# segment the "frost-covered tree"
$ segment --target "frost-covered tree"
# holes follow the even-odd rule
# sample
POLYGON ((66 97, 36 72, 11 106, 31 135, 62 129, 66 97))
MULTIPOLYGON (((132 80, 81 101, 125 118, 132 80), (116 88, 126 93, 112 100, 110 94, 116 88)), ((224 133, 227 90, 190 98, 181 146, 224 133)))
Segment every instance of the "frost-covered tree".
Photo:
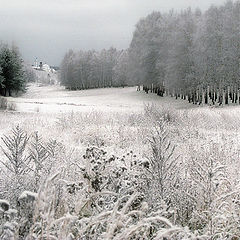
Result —
POLYGON ((123 51, 119 53, 119 55, 117 59, 117 62, 113 69, 114 74, 113 77, 113 86, 123 86, 123 87, 127 85, 129 81, 128 70, 129 59, 128 56, 128 52, 127 50, 123 50, 123 51))
POLYGON ((190 9, 184 11, 175 19, 176 27, 174 32, 172 32, 172 44, 168 59, 168 68, 167 72, 168 78, 167 80, 169 87, 182 89, 186 90, 190 87, 193 87, 195 79, 195 67, 193 55, 193 37, 196 30, 194 15, 190 9))
POLYGON ((22 59, 21 58, 18 49, 15 47, 10 48, 6 45, 2 45, 0 51, 0 57, 1 75, 2 83, 0 87, 0 91, 3 95, 7 96, 7 93, 10 97, 13 91, 17 92, 25 90, 25 83, 23 67, 22 59))
POLYGON ((24 78, 27 83, 30 82, 36 82, 37 80, 37 76, 33 69, 32 68, 32 67, 26 64, 25 63, 23 68, 24 70, 24 78))
POLYGON ((240 83, 239 80, 240 74, 238 65, 239 63, 240 40, 239 26, 240 18, 239 16, 240 12, 240 1, 233 2, 228 0, 223 8, 221 8, 222 14, 222 44, 223 64, 222 66, 223 70, 223 74, 222 76, 227 85, 237 85, 240 83))
POLYGON ((114 68, 117 63, 117 59, 121 53, 114 48, 107 49, 109 50, 103 49, 102 51, 98 52, 94 50, 86 51, 82 51, 74 52, 71 50, 66 54, 62 62, 61 67, 61 76, 60 74, 61 84, 67 88, 72 90, 105 87, 113 87, 113 81, 115 86, 120 86, 120 83, 116 82, 114 68))
POLYGON ((133 74, 133 78, 139 79, 140 83, 149 84, 153 84, 151 83, 157 84, 159 80, 159 69, 157 66, 157 64, 160 52, 162 51, 159 39, 161 34, 161 29, 162 15, 158 12, 154 12, 145 18, 140 20, 137 24, 133 36, 132 42, 131 42, 129 51, 131 64, 136 67, 138 71, 132 72, 138 75, 134 76, 133 74))
POLYGON ((197 45, 197 54, 195 57, 199 70, 199 77, 201 78, 201 82, 205 84, 224 84, 223 71, 222 66, 223 68, 223 59, 222 24, 223 19, 221 10, 216 7, 211 7, 204 15, 203 19, 200 23, 201 29, 200 27, 196 41, 197 45))
POLYGON ((124 77, 127 85, 144 85, 161 95, 156 88, 166 89, 172 94, 186 98, 187 95, 189 101, 198 102, 208 102, 206 90, 210 94, 213 101, 213 92, 218 95, 218 102, 220 94, 223 102, 227 86, 232 88, 230 93, 232 100, 236 102, 236 97, 233 100, 233 92, 236 95, 239 83, 239 69, 238 65, 239 53, 239 1, 228 1, 222 7, 212 6, 204 13, 197 9, 193 12, 190 8, 180 12, 171 11, 168 13, 153 12, 146 17, 139 20, 134 31, 132 40, 128 50, 128 57, 127 71, 125 67, 125 60, 121 61, 122 56, 121 52, 113 48, 103 50, 99 52, 93 51, 81 51, 74 53, 71 51, 67 53, 63 60, 61 77, 63 86, 73 89, 82 89, 100 87, 109 87, 122 85, 116 80, 123 81, 124 77), (209 85, 211 88, 211 94, 207 89, 209 85), (220 89, 221 93, 215 90, 220 89))
POLYGON ((4 78, 2 74, 2 68, 0 65, 0 89, 3 89, 4 87, 4 83, 3 85, 4 81, 4 78))
POLYGON ((73 63, 74 65, 74 59, 75 55, 73 51, 74 50, 69 50, 69 51, 65 56, 62 62, 61 67, 61 74, 60 76, 61 84, 65 86, 70 89, 73 88, 73 89, 76 88, 76 83, 74 77, 74 68, 73 63))

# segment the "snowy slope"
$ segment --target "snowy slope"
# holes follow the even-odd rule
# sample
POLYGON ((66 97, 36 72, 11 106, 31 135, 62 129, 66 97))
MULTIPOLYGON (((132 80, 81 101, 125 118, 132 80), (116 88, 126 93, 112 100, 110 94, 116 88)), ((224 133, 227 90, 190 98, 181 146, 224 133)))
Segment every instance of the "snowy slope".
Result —
POLYGON ((123 88, 115 88, 95 89, 76 91, 69 91, 59 86, 43 86, 39 87, 36 85, 31 85, 26 94, 19 98, 9 98, 9 101, 16 103, 18 111, 29 112, 34 112, 38 111, 51 113, 75 111, 79 112, 83 112, 91 110, 110 111, 128 111, 139 112, 143 110, 144 104, 153 103, 160 105, 164 104, 167 108, 170 105, 175 108, 193 108, 195 106, 184 101, 176 100, 173 98, 162 98, 154 94, 146 94, 143 92, 137 92, 135 87, 123 88))

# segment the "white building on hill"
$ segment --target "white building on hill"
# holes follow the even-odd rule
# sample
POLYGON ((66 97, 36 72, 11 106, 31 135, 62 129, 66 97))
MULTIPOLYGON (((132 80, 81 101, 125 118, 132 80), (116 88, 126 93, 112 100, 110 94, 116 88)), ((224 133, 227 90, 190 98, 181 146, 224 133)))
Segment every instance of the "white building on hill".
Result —
POLYGON ((48 73, 55 73, 55 70, 51 68, 50 67, 49 65, 45 63, 44 65, 42 61, 39 62, 39 64, 38 64, 38 60, 36 57, 34 64, 33 66, 32 64, 33 69, 41 71, 44 71, 48 73))
POLYGON ((49 65, 45 63, 45 64, 42 65, 42 70, 48 72, 48 73, 51 72, 51 69, 49 65))

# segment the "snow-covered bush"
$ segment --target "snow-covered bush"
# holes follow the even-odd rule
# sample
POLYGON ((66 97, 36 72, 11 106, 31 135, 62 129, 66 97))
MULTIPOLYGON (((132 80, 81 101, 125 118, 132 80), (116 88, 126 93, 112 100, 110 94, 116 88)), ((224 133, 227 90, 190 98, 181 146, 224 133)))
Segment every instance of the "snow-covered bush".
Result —
POLYGON ((46 142, 45 143, 36 131, 31 137, 18 125, 12 129, 12 133, 3 137, 2 138, 3 145, 1 147, 4 157, 0 161, 3 167, 2 170, 7 179, 3 182, 5 186, 4 188, 5 196, 10 198, 12 203, 16 206, 20 195, 22 191, 27 190, 34 191, 38 191, 40 185, 46 180, 47 176, 51 174, 53 166, 57 164, 57 158, 59 162, 60 155, 64 150, 61 144, 55 140, 51 139, 46 142))
POLYGON ((8 177, 10 181, 11 191, 11 200, 15 202, 15 205, 19 195, 24 189, 26 176, 29 171, 29 159, 26 153, 26 146, 28 142, 29 138, 27 134, 19 127, 21 126, 17 126, 12 129, 12 134, 8 136, 4 136, 2 139, 4 145, 1 147, 5 157, 1 162, 5 168, 5 173, 8 177))
POLYGON ((224 155, 221 148, 216 143, 212 143, 208 146, 201 146, 201 156, 198 149, 192 147, 192 157, 189 163, 189 171, 191 182, 191 186, 188 187, 192 194, 191 195, 194 202, 194 207, 191 219, 190 219, 189 224, 192 229, 206 233, 214 239, 233 239, 240 234, 240 229, 236 224, 239 220, 240 209, 238 204, 239 202, 239 192, 240 188, 238 183, 233 184, 229 180, 227 172, 226 159, 223 158, 224 155))
POLYGON ((8 105, 7 100, 6 98, 2 97, 0 97, 0 109, 6 110, 8 105))
POLYGON ((16 220, 17 215, 17 211, 15 209, 11 209, 10 207, 10 203, 6 200, 2 199, 0 201, 0 239, 5 240, 14 240, 17 233, 18 228, 18 224, 16 220))
MULTIPOLYGON (((150 211, 148 203, 144 201, 144 197, 135 190, 129 191, 124 194, 114 191, 101 190, 99 187, 93 187, 91 179, 96 183, 96 176, 88 176, 89 184, 83 184, 79 189, 73 188, 73 184, 66 183, 67 189, 64 196, 63 210, 61 214, 57 214, 55 200, 56 189, 54 182, 60 180, 59 173, 49 178, 44 186, 40 189, 36 206, 33 224, 27 239, 40 239, 44 238, 55 239, 113 239, 117 240, 124 239, 184 239, 208 239, 205 237, 199 238, 189 231, 189 229, 175 226, 165 217, 167 211, 167 206, 162 205, 162 209, 158 211, 150 211), (69 212, 67 197, 81 190, 85 193, 85 199, 80 199, 79 205, 73 211, 69 212)), ((86 151, 92 155, 89 159, 93 157, 92 152, 98 161, 101 150, 96 154, 97 149, 90 149, 86 151)))
POLYGON ((19 224, 18 233, 19 237, 25 239, 28 233, 30 228, 33 223, 33 214, 35 205, 35 201, 36 201, 38 196, 37 195, 36 193, 28 191, 23 191, 20 195, 18 199, 18 206, 17 204, 18 216, 19 224))

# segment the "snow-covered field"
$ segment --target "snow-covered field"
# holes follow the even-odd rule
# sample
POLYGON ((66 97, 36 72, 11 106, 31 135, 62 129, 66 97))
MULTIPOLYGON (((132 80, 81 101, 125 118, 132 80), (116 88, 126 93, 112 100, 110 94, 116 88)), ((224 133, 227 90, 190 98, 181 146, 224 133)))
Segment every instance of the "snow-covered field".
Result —
MULTIPOLYGON (((240 215, 239 200, 240 178, 238 173, 240 150, 240 106, 220 108, 196 106, 181 100, 166 97, 162 98, 150 93, 138 92, 133 88, 94 89, 81 91, 68 91, 58 86, 40 86, 32 85, 24 95, 19 98, 8 98, 9 102, 16 104, 16 111, 0 111, 0 136, 12 136, 11 129, 18 125, 30 138, 23 156, 40 150, 34 143, 36 135, 40 136, 42 146, 46 149, 56 147, 56 152, 46 158, 38 156, 43 162, 40 178, 36 170, 26 171, 25 181, 17 188, 15 184, 16 176, 8 171, 2 166, 0 182, 0 196, 14 205, 14 201, 25 191, 36 191, 36 186, 58 171, 60 175, 51 187, 47 181, 37 202, 39 210, 47 202, 54 202, 56 189, 52 186, 62 186, 63 182, 75 187, 73 196, 67 192, 59 192, 59 204, 55 208, 55 215, 48 219, 44 214, 36 215, 36 219, 44 218, 46 227, 51 221, 56 222, 68 219, 70 225, 66 221, 64 226, 56 225, 51 229, 42 230, 47 233, 52 232, 59 239, 66 239, 68 231, 74 232, 75 236, 88 236, 94 240, 100 233, 102 239, 123 239, 124 234, 135 236, 140 233, 131 230, 137 226, 144 231, 148 231, 153 225, 160 236, 170 236, 170 239, 197 239, 193 236, 206 235, 198 239, 209 239, 209 236, 214 236, 218 239, 236 239, 228 236, 238 236, 240 231, 237 225, 240 215), (124 208, 118 212, 112 208, 116 202, 100 194, 118 194, 120 203, 122 198, 129 197, 130 205, 136 200, 128 191, 129 187, 138 194, 143 193, 146 197, 138 210, 129 212, 124 208), (103 188, 94 199, 105 201, 105 205, 84 205, 86 201, 92 201, 89 194, 95 194, 99 186, 103 188), (154 161, 165 161, 163 176, 157 172, 160 168, 154 161), (66 230, 76 218, 79 226, 76 230, 66 230), (161 194, 163 199, 172 201, 167 207, 158 199, 161 194), (83 224, 99 229, 90 234, 83 224), (173 154, 168 155, 170 141, 175 148, 173 154), (94 224, 105 221, 108 227, 102 228, 94 224), (131 218, 132 214, 140 214, 137 223, 135 218, 131 218), (126 169, 125 173, 115 176, 120 169, 126 169), (102 176, 100 183, 96 184, 96 176, 102 176), (151 206, 150 213, 144 210, 147 205, 151 206), (147 171, 143 167, 146 162, 150 164, 147 171), (86 182, 83 171, 89 171, 86 182), (77 187, 81 182, 85 188, 77 187), (104 167, 99 171, 97 164, 104 167), (165 187, 159 192, 160 184, 165 187), (117 232, 110 232, 113 227, 117 232), (106 238, 106 234, 114 238, 106 238), (150 180, 146 186, 146 179, 150 180), (176 229, 174 225, 181 226, 176 229), (105 207, 109 208, 108 213, 105 207)), ((7 161, 1 150, 0 159, 7 161)), ((0 145, 6 150, 6 145, 1 141, 0 145)), ((37 225, 43 223, 33 222, 33 229, 37 225)), ((121 204, 128 204, 125 200, 121 204)))
POLYGON ((240 135, 239 131, 240 127, 240 106, 220 107, 197 106, 182 100, 178 100, 168 97, 163 98, 151 93, 147 94, 143 91, 137 92, 135 87, 123 88, 117 88, 95 89, 79 91, 69 91, 59 86, 45 86, 39 87, 35 85, 31 85, 26 93, 18 98, 8 98, 8 101, 15 104, 15 111, 0 111, 0 137, 4 134, 9 133, 12 128, 18 124, 30 133, 38 131, 46 138, 53 138, 58 140, 71 147, 80 149, 90 145, 100 145, 96 142, 105 142, 104 146, 115 150, 116 151, 134 146, 137 152, 143 154, 142 142, 144 142, 144 129, 141 125, 144 114, 144 108, 153 104, 156 109, 164 114, 169 115, 173 124, 172 128, 175 132, 173 138, 177 145, 182 146, 175 150, 184 158, 186 154, 186 148, 193 144, 199 145, 201 141, 205 142, 216 142, 225 146, 225 150, 229 147, 240 148, 240 135), (124 145, 125 147, 118 147, 124 145))
POLYGON ((177 101, 172 98, 161 98, 153 94, 145 94, 143 91, 137 92, 135 87, 121 88, 116 88, 94 89, 78 91, 69 91, 59 86, 45 86, 39 87, 36 85, 30 85, 27 92, 22 97, 16 98, 8 98, 10 102, 16 103, 17 107, 16 111, 25 112, 33 112, 56 113, 61 113, 74 111, 75 112, 101 111, 108 112, 139 112, 143 110, 144 104, 152 103, 152 102, 159 106, 163 105, 167 107, 170 105, 175 108, 191 108, 193 106, 183 101, 177 101))
MULTIPOLYGON (((169 112, 176 121, 178 128, 183 128, 186 126, 203 131, 205 131, 214 137, 218 133, 224 131, 233 131, 237 137, 239 133, 234 130, 239 129, 240 113, 240 106, 235 106, 217 107, 201 106, 190 104, 186 101, 167 97, 163 98, 151 93, 147 94, 143 91, 137 92, 135 87, 121 88, 116 88, 94 89, 78 91, 69 91, 60 86, 44 86, 30 85, 27 92, 19 98, 8 98, 8 102, 15 105, 15 111, 0 111, 0 124, 1 126, 0 135, 8 130, 17 124, 22 123, 25 129, 37 128, 40 132, 45 127, 49 127, 50 132, 55 124, 62 125, 65 120, 70 118, 73 123, 82 118, 82 128, 88 129, 88 125, 93 127, 93 132, 95 126, 100 125, 107 128, 109 122, 116 125, 121 122, 125 122, 129 117, 133 118, 144 113, 144 107, 152 104, 160 111, 169 112)), ((70 120, 66 121, 64 124, 69 124, 70 120)))

